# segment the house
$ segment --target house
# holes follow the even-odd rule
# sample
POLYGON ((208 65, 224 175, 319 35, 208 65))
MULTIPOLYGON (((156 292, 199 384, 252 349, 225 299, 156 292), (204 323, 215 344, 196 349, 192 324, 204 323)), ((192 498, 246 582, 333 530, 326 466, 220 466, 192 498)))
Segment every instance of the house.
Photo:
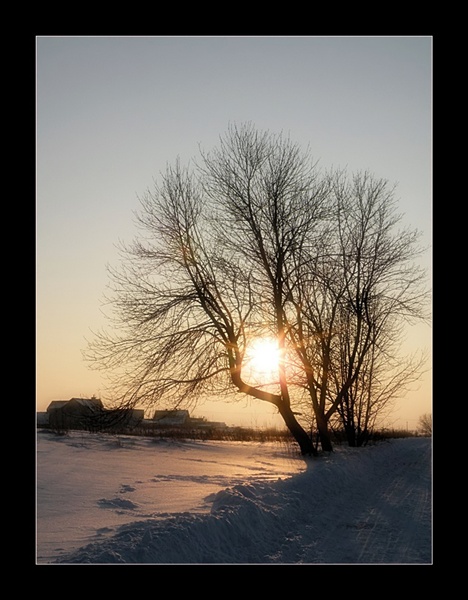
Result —
POLYGON ((37 425, 49 427, 58 430, 77 430, 123 432, 138 426, 152 429, 156 428, 169 429, 173 428, 196 429, 226 429, 226 423, 208 421, 204 418, 191 418, 188 410, 155 410, 152 419, 144 419, 144 410, 140 409, 127 408, 105 409, 100 399, 93 398, 72 398, 68 400, 58 400, 50 402, 46 413, 37 413, 37 425))
MULTIPOLYGON (((52 401, 47 408, 48 424, 51 428, 60 430, 77 429, 84 429, 93 431, 108 430, 119 430, 130 429, 141 423, 144 418, 144 410, 127 408, 119 409, 105 409, 101 400, 94 397, 88 399, 82 398, 72 398, 66 401, 52 401)), ((41 423, 45 421, 41 416, 41 423)))
POLYGON ((89 429, 94 430, 100 428, 99 419, 102 415, 104 411, 103 405, 101 400, 94 397, 89 399, 79 398, 72 398, 67 401, 52 401, 47 408, 47 412, 49 416, 49 426, 55 429, 89 429))
POLYGON ((152 419, 145 421, 144 425, 154 428, 180 428, 196 430, 219 429, 227 429, 226 423, 209 421, 205 418, 190 417, 188 410, 173 410, 156 410, 152 419))
POLYGON ((187 410, 156 410, 152 420, 154 425, 158 426, 179 427, 188 425, 190 420, 189 413, 187 410))
POLYGON ((133 428, 136 426, 141 424, 144 418, 144 410, 140 409, 121 408, 119 409, 113 409, 105 410, 101 416, 102 424, 103 428, 114 429, 119 428, 117 429, 133 428))

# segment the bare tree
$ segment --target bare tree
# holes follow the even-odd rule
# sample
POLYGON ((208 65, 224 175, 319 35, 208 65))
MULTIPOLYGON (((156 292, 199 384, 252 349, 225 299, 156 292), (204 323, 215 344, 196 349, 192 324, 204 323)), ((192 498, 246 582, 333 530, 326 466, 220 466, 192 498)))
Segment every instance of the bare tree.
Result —
MULTIPOLYGON (((308 153, 301 152, 300 148, 284 137, 258 133, 252 126, 239 128, 232 128, 217 150, 203 156, 203 171, 205 188, 217 212, 217 231, 220 244, 244 266, 244 272, 249 272, 249 280, 255 304, 255 322, 259 335, 272 334, 277 339, 280 352, 278 380, 278 392, 273 402, 304 452, 314 453, 310 438, 295 419, 287 370, 287 321, 284 307, 288 291, 288 283, 294 255, 298 248, 312 242, 314 237, 319 237, 323 219, 327 213, 328 185, 319 175, 316 164, 312 162, 308 153)), ((240 384, 233 380, 234 384, 241 390, 240 384)))
POLYGON ((428 413, 424 413, 419 419, 419 429, 423 435, 428 436, 432 436, 432 415, 428 413))
POLYGON ((122 266, 112 271, 109 301, 114 310, 114 331, 97 333, 86 354, 95 366, 113 372, 112 388, 116 405, 130 407, 170 401, 173 406, 190 403, 207 393, 224 393, 233 389, 275 406, 304 454, 316 454, 316 448, 306 427, 313 415, 323 450, 332 449, 328 425, 331 417, 345 404, 369 375, 370 353, 390 335, 392 317, 420 317, 421 299, 416 292, 419 274, 404 266, 415 249, 412 235, 394 235, 392 213, 384 210, 391 198, 383 182, 359 175, 349 184, 343 174, 322 176, 308 154, 284 136, 258 132, 253 126, 231 127, 212 153, 201 153, 201 161, 190 171, 177 162, 143 198, 137 218, 143 233, 131 246, 122 246, 122 266), (249 348, 257 337, 274 336, 280 352, 277 380, 268 386, 247 381, 243 373, 249 348))
POLYGON ((377 346, 373 346, 362 366, 359 376, 343 397, 342 402, 338 405, 337 412, 339 418, 336 426, 343 429, 350 446, 361 446, 367 443, 376 427, 380 423, 391 414, 396 400, 405 396, 420 379, 428 357, 423 352, 403 358, 378 352, 377 346))
POLYGON ((335 183, 339 219, 339 240, 343 266, 343 280, 345 284, 344 304, 339 310, 341 325, 337 338, 341 369, 335 372, 335 395, 329 413, 336 407, 341 413, 350 444, 361 444, 378 416, 421 375, 425 359, 424 354, 407 358, 401 357, 402 325, 426 318, 427 296, 424 271, 414 262, 423 250, 418 244, 420 233, 416 230, 400 229, 401 215, 397 213, 394 191, 385 180, 375 178, 368 173, 357 173, 350 183, 344 183, 340 174, 335 183))
POLYGON ((291 279, 288 298, 293 307, 288 321, 289 333, 301 364, 322 446, 326 451, 331 449, 329 423, 338 410, 350 444, 360 443, 379 413, 419 375, 425 360, 403 359, 400 354, 401 328, 405 322, 425 318, 427 293, 424 287, 425 273, 413 262, 422 251, 418 244, 419 232, 397 229, 402 216, 396 214, 394 193, 385 180, 377 179, 367 173, 358 173, 349 180, 344 172, 330 175, 330 187, 334 210, 328 228, 323 228, 319 245, 295 257, 297 266, 291 279))

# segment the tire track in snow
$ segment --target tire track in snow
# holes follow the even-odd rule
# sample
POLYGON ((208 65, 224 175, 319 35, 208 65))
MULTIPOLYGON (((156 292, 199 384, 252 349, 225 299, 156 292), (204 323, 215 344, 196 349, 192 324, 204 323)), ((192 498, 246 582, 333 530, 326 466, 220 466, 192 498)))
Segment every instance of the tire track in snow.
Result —
POLYGON ((323 463, 312 464, 311 494, 302 498, 301 502, 308 504, 306 520, 296 522, 291 528, 281 546, 271 557, 277 562, 311 564, 317 563, 332 564, 368 564, 431 563, 431 440, 412 438, 408 440, 398 440, 398 444, 384 443, 364 449, 346 449, 347 459, 343 460, 333 454, 323 463), (322 470, 318 478, 319 486, 314 486, 313 472, 317 466, 322 470), (405 454, 401 455, 401 444, 405 445, 405 454))
MULTIPOLYGON (((315 540, 314 546, 317 553, 314 562, 330 562, 327 557, 336 555, 336 546, 341 547, 342 563, 431 563, 431 446, 427 439, 416 440, 412 438, 407 446, 405 461, 397 461, 394 447, 390 442, 386 447, 380 446, 377 454, 378 460, 366 461, 366 455, 361 456, 363 464, 360 477, 336 490, 335 498, 324 505, 328 523, 327 533, 315 540), (428 525, 421 529, 421 523, 428 525)), ((307 551, 301 557, 301 562, 307 562, 307 551)), ((310 528, 309 538, 313 536, 314 527, 310 528)))
POLYGON ((407 459, 402 463, 394 463, 390 452, 387 464, 381 466, 386 469, 387 476, 381 481, 387 485, 376 489, 370 496, 366 508, 357 524, 357 542, 361 550, 358 558, 359 562, 375 563, 381 561, 382 556, 387 557, 396 556, 401 563, 418 563, 431 561, 431 466, 430 445, 421 445, 413 444, 409 446, 407 459), (427 533, 421 540, 421 522, 427 523, 427 527, 422 530, 427 533))

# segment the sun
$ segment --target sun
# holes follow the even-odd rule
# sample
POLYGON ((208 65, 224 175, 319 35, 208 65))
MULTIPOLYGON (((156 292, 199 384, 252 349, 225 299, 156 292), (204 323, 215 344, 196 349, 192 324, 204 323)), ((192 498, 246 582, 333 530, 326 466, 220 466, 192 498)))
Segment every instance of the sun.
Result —
POLYGON ((273 338, 259 338, 254 340, 246 351, 245 364, 249 376, 257 380, 263 384, 274 382, 278 377, 278 370, 280 355, 277 341, 273 338))

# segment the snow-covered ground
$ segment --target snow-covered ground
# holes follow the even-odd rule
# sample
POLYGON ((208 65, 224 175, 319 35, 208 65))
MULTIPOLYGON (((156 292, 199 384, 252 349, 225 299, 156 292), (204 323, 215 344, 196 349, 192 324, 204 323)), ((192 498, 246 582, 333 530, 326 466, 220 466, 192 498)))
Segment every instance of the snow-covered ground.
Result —
POLYGON ((37 441, 37 564, 63 563, 242 564, 264 563, 387 564, 427 564, 432 563, 431 440, 427 438, 398 439, 358 449, 338 445, 333 453, 303 460, 287 446, 271 443, 209 442, 188 442, 73 432, 64 437, 38 430, 37 441))

